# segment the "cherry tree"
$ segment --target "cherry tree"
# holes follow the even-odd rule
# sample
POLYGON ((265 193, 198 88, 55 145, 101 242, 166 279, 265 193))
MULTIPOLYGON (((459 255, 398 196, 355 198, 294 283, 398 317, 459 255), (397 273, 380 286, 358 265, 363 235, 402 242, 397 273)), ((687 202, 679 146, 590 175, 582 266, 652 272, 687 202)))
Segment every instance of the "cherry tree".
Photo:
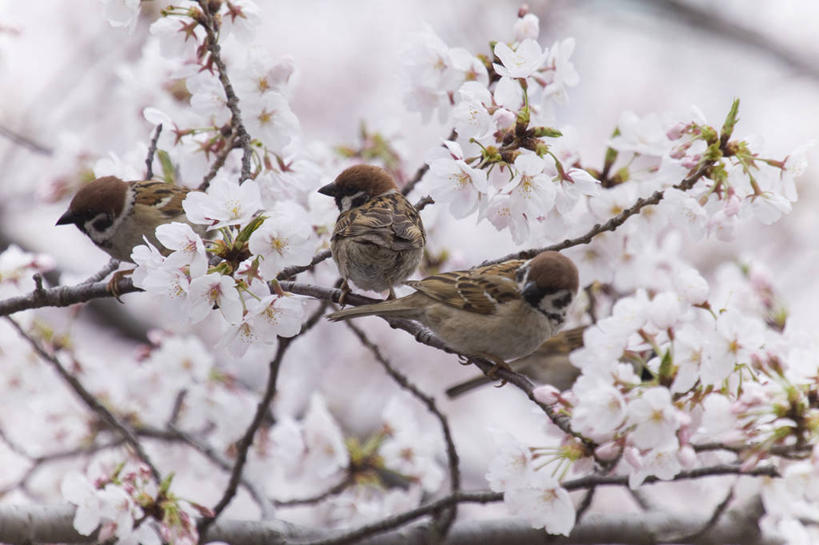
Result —
MULTIPOLYGON (((744 131, 738 97, 713 120, 696 107, 674 113, 622 113, 600 142, 580 132, 564 112, 582 81, 572 57, 581 44, 569 35, 545 42, 536 10, 505 6, 501 34, 481 37, 477 50, 449 43, 430 26, 419 26, 391 64, 403 92, 392 106, 426 124, 423 153, 415 160, 405 148, 401 128, 362 123, 353 143, 323 140, 309 111, 299 111, 293 89, 300 70, 293 57, 272 52, 262 39, 276 6, 250 0, 104 1, 83 16, 107 21, 125 39, 141 44, 122 57, 109 89, 113 97, 87 116, 118 116, 98 128, 115 147, 95 150, 67 132, 52 150, 13 132, 15 146, 57 157, 38 185, 13 191, 46 210, 43 226, 87 180, 111 174, 127 180, 157 179, 194 188, 182 205, 189 221, 210 231, 203 238, 187 224, 169 223, 155 230, 162 247, 135 246, 129 263, 110 262, 99 270, 61 264, 58 249, 37 251, 10 244, 0 255, 0 361, 3 367, 0 457, 3 463, 0 542, 76 542, 114 539, 125 543, 278 542, 323 544, 470 541, 540 543, 550 534, 563 543, 809 543, 817 539, 819 467, 817 338, 809 328, 793 328, 773 271, 731 253, 731 242, 788 221, 807 162, 809 142, 782 155, 744 131), (322 318, 339 305, 338 272, 327 249, 337 211, 332 200, 316 192, 343 168, 363 162, 384 166, 421 213, 430 238, 418 276, 561 250, 580 268, 581 291, 565 327, 583 326, 582 345, 559 355, 577 377, 569 384, 550 384, 508 369, 497 370, 498 388, 475 394, 483 409, 472 412, 443 396, 449 380, 468 372, 457 359, 487 373, 494 363, 456 353, 416 322, 394 319, 331 324, 322 318)), ((356 306, 377 301, 378 294, 353 292, 343 302, 356 306)), ((72 249, 90 243, 72 232, 72 249)))

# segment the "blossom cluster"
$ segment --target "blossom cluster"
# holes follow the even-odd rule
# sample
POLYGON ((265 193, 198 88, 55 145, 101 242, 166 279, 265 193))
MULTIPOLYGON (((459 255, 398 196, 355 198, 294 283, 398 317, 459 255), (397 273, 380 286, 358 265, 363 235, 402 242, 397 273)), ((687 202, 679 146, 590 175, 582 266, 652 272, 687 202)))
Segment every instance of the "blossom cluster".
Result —
POLYGON ((196 526, 196 516, 209 515, 209 510, 201 505, 177 497, 169 491, 171 482, 169 478, 158 486, 145 464, 126 462, 113 467, 101 464, 91 470, 99 474, 92 478, 77 471, 66 474, 61 485, 63 497, 71 503, 77 506, 74 517, 74 527, 81 535, 88 536, 99 528, 96 538, 101 542, 115 537, 118 543, 152 545, 171 543, 182 545, 198 543, 198 532, 196 526))

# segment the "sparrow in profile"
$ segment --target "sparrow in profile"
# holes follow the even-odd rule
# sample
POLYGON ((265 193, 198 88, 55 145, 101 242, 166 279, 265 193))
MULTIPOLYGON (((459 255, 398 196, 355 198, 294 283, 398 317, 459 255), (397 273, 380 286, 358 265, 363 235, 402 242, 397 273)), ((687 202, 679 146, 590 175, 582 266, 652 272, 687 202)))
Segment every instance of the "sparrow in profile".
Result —
POLYGON ((156 238, 155 231, 158 225, 177 221, 187 223, 200 235, 204 235, 204 226, 190 224, 187 220, 182 204, 190 189, 157 180, 127 182, 113 176, 105 176, 97 179, 83 186, 72 199, 68 209, 57 221, 57 225, 74 224, 99 247, 115 259, 130 262, 133 247, 144 243, 143 236, 159 249, 163 248, 156 238))
POLYGON ((514 260, 463 271, 456 271, 430 276, 419 281, 407 282, 417 292, 401 298, 347 309, 328 315, 328 319, 335 321, 370 315, 377 315, 386 318, 404 318, 418 321, 430 329, 452 349, 464 355, 482 357, 496 364, 493 370, 509 367, 505 362, 531 353, 559 330, 578 289, 578 270, 571 260, 556 252, 546 251, 529 260, 514 260))
POLYGON ((399 191, 392 177, 384 170, 378 167, 363 164, 347 168, 331 183, 319 188, 320 193, 333 197, 340 212, 331 239, 331 252, 343 279, 341 304, 349 290, 349 280, 363 290, 383 291, 389 290, 389 300, 395 297, 393 287, 401 283, 413 273, 421 260, 426 239, 424 228, 418 211, 399 191))
MULTIPOLYGON (((524 374, 539 384, 550 384, 562 391, 571 388, 575 380, 580 374, 580 369, 571 364, 569 354, 576 349, 583 346, 583 335, 586 325, 562 331, 548 339, 533 352, 510 363, 510 367, 515 371, 524 374)), ((493 382, 490 377, 482 374, 449 387, 445 392, 448 397, 456 398, 477 388, 493 382)))

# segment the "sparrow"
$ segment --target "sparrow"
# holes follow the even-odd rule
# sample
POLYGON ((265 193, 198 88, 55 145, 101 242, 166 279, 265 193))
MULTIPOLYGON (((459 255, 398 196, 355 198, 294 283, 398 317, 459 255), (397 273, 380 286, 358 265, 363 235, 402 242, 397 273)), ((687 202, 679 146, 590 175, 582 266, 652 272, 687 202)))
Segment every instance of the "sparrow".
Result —
POLYGON ((143 236, 157 248, 163 248, 156 238, 155 231, 159 225, 176 221, 187 223, 200 235, 204 235, 205 227, 188 223, 182 204, 190 189, 157 180, 127 182, 113 176, 98 178, 82 187, 73 198, 68 209, 57 221, 57 225, 74 224, 99 247, 115 259, 130 262, 133 247, 144 243, 143 236))
POLYGON ((418 211, 399 191, 392 177, 384 170, 378 167, 362 164, 347 168, 331 183, 319 188, 319 193, 333 197, 340 212, 331 237, 331 253, 343 279, 341 304, 350 290, 349 281, 364 290, 382 291, 389 290, 388 299, 395 299, 394 286, 399 285, 413 273, 421 260, 426 239, 424 228, 418 211))
MULTIPOLYGON (((586 326, 581 326, 561 331, 548 339, 533 352, 510 363, 510 367, 515 371, 523 374, 540 384, 550 384, 562 391, 570 388, 580 373, 580 369, 572 365, 569 359, 569 354, 576 349, 583 346, 583 336, 586 326)), ((465 381, 452 385, 444 391, 449 398, 456 398, 477 388, 492 382, 491 378, 481 374, 465 381)))
POLYGON ((418 281, 406 282, 417 291, 405 297, 343 310, 328 315, 328 319, 335 321, 370 315, 377 315, 386 318, 403 318, 415 320, 427 327, 455 351, 467 357, 481 357, 496 364, 488 374, 493 377, 498 368, 509 368, 505 361, 529 355, 559 330, 578 289, 578 270, 571 260, 557 252, 545 251, 529 260, 512 260, 497 264, 433 275, 418 281))

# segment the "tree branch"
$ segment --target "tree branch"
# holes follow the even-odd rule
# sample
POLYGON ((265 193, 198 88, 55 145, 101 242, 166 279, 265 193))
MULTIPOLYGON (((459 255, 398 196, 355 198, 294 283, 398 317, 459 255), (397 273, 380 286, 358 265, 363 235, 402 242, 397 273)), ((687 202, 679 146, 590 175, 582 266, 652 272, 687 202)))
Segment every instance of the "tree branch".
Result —
POLYGON ((6 319, 14 328, 31 346, 39 356, 49 363, 74 392, 86 405, 92 411, 102 420, 119 433, 128 444, 133 448, 137 455, 149 468, 156 482, 161 482, 161 475, 147 454, 136 436, 131 429, 111 412, 92 394, 87 390, 77 378, 66 370, 56 357, 48 352, 32 337, 25 332, 15 320, 6 315, 6 319))
MULTIPOLYGON (((427 395, 416 386, 404 375, 394 368, 382 353, 378 346, 371 341, 360 328, 350 321, 346 321, 346 325, 358 338, 361 343, 371 352, 387 373, 401 388, 406 390, 419 400, 438 420, 441 427, 446 449, 450 479, 450 494, 456 494, 460 491, 461 485, 459 466, 459 458, 447 418, 438 408, 433 397, 427 395)), ((446 536, 457 514, 457 504, 445 512, 436 523, 437 538, 442 538, 446 536)))
POLYGON ((151 180, 153 177, 153 160, 157 150, 158 140, 162 130, 163 126, 160 122, 156 127, 155 131, 150 143, 147 156, 145 161, 146 167, 146 172, 144 180, 151 180))
MULTIPOLYGON (((0 301, 0 316, 6 316, 24 310, 48 306, 53 307, 63 307, 103 297, 112 297, 106 282, 96 282, 88 284, 84 283, 72 286, 61 286, 40 290, 35 290, 26 295, 15 297, 0 301)), ((117 291, 121 295, 142 290, 133 286, 132 278, 120 278, 116 285, 117 291)))

